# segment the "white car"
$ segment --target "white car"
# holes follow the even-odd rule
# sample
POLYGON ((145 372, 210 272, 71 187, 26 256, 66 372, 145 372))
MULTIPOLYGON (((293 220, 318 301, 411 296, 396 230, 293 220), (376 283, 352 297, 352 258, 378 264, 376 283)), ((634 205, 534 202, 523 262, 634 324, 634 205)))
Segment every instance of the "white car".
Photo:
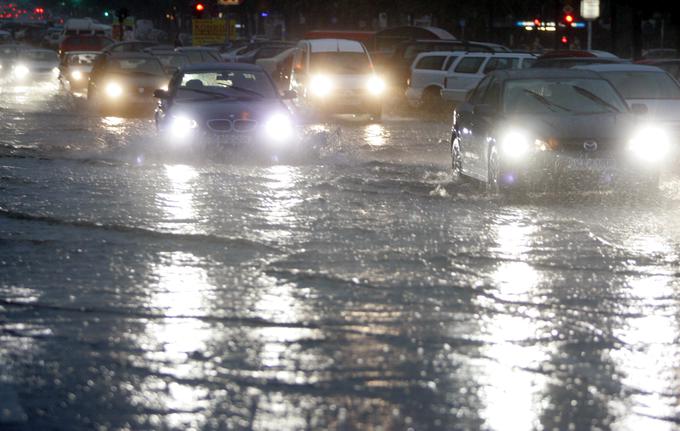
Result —
POLYGON ((24 49, 19 52, 18 57, 12 69, 12 78, 20 82, 52 80, 56 81, 60 73, 59 66, 60 62, 56 51, 43 49, 24 49))
POLYGON ((529 53, 492 53, 470 52, 458 57, 448 68, 443 70, 445 74, 442 84, 433 84, 441 87, 441 96, 444 100, 456 103, 464 101, 469 91, 475 88, 480 81, 489 73, 496 70, 524 69, 530 67, 536 60, 536 56, 529 53))
POLYGON ((385 81, 375 73, 371 58, 364 45, 357 41, 341 39, 315 39, 299 41, 293 61, 289 88, 296 93, 295 104, 306 112, 333 114, 339 113, 368 114, 375 120, 381 119, 383 99, 386 89, 385 81))

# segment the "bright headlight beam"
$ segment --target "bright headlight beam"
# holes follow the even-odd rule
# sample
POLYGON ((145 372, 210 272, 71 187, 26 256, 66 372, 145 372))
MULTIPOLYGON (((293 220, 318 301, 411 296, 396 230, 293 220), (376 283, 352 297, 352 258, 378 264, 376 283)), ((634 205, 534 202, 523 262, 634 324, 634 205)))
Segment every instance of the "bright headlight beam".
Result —
POLYGON ((196 121, 188 117, 183 115, 179 115, 171 119, 169 130, 171 137, 180 139, 184 138, 190 134, 192 130, 197 128, 198 126, 196 121))
POLYGON ((530 145, 529 140, 524 132, 516 131, 509 131, 503 138, 501 142, 501 149, 504 155, 512 159, 518 159, 524 156, 528 152, 530 145))
POLYGON ((665 159, 670 151, 670 138, 665 130, 657 126, 646 126, 639 129, 633 136, 629 143, 629 148, 635 157, 646 162, 657 163, 665 159))
POLYGON ((122 87, 118 84, 114 82, 113 82, 106 84, 105 90, 107 95, 112 98, 118 98, 122 95, 123 91, 122 87))
POLYGON ((24 65, 20 64, 16 66, 15 65, 14 72, 15 77, 19 78, 23 78, 27 76, 30 72, 29 68, 24 65))
POLYGON ((316 75, 311 78, 310 85, 309 89, 312 95, 319 97, 324 97, 331 93, 333 87, 333 83, 331 79, 327 76, 323 75, 316 75))
POLYGON ((284 114, 275 114, 269 118, 265 124, 265 131, 268 137, 274 141, 281 142, 291 138, 293 131, 293 126, 289 117, 284 114))
POLYGON ((378 95, 382 94, 385 90, 386 86, 384 80, 377 76, 371 76, 368 80, 366 85, 369 92, 374 95, 378 95))

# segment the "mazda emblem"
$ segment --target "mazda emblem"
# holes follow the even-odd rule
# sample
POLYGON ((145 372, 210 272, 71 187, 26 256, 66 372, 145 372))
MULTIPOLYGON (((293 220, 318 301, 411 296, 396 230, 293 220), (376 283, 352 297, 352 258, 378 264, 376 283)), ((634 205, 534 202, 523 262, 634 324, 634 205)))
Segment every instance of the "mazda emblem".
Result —
POLYGON ((598 145, 596 141, 589 140, 584 142, 583 147, 585 151, 592 152, 596 151, 598 147, 598 145))

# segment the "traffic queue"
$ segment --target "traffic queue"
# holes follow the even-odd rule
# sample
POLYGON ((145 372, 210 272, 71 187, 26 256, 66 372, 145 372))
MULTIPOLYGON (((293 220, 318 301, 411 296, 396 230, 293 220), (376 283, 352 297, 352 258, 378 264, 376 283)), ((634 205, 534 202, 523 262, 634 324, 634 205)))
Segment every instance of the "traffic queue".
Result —
POLYGON ((513 52, 497 44, 410 41, 405 44, 418 49, 394 50, 401 62, 377 61, 360 41, 338 38, 303 39, 296 44, 284 43, 239 46, 230 51, 215 47, 175 47, 148 42, 132 41, 107 44, 80 36, 64 42, 59 53, 9 44, 0 45, 0 68, 6 82, 58 79, 66 91, 85 96, 91 107, 102 115, 153 114, 156 127, 163 139, 194 148, 207 144, 232 147, 275 146, 294 141, 296 124, 337 114, 352 114, 373 121, 381 121, 386 104, 404 103, 416 109, 432 110, 451 105, 455 107, 449 142, 453 177, 471 179, 485 184, 488 191, 495 194, 561 189, 566 182, 584 187, 624 187, 642 191, 656 190, 661 172, 676 155, 680 90, 677 77, 655 64, 635 64, 602 51, 556 51, 543 54, 513 52), (402 62, 411 61, 405 78, 402 62))

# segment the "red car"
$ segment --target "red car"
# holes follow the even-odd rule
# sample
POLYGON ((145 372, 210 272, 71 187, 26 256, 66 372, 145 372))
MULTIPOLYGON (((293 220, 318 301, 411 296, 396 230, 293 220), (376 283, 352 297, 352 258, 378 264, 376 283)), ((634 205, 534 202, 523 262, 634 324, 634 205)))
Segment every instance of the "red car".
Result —
POLYGON ((73 51, 100 51, 104 48, 114 43, 113 39, 104 36, 90 35, 75 35, 71 36, 66 36, 59 45, 59 53, 62 57, 66 52, 73 51))

